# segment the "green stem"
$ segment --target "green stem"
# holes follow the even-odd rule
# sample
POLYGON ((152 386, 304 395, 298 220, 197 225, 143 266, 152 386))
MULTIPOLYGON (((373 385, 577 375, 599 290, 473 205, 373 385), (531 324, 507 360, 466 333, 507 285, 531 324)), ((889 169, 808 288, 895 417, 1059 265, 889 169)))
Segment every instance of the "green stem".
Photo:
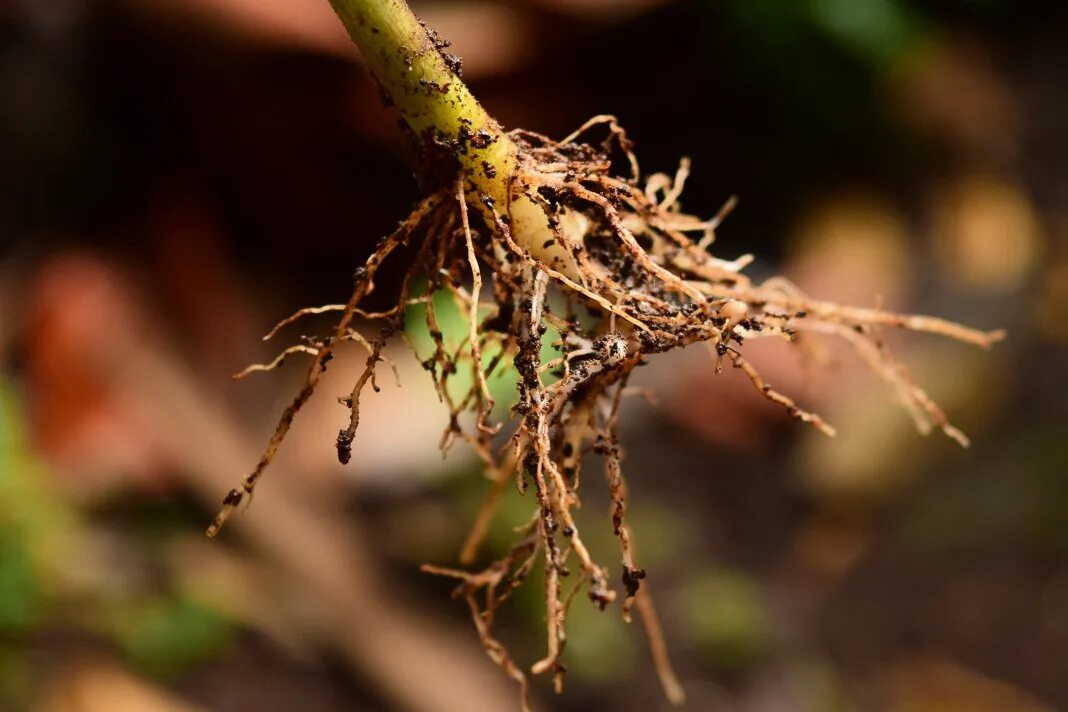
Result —
MULTIPOLYGON (((501 127, 483 108, 460 78, 432 36, 411 11, 404 0, 330 0, 333 7, 364 56, 366 63, 387 96, 399 109, 404 119, 421 143, 431 171, 439 170, 434 164, 442 149, 453 162, 446 169, 457 167, 466 180, 464 189, 468 200, 492 227, 494 220, 488 208, 474 195, 478 193, 491 197, 502 212, 506 213, 515 242, 545 264, 553 266, 573 279, 579 279, 570 257, 556 239, 543 210, 521 191, 510 189, 518 169, 518 149, 501 127)), ((446 175, 448 181, 460 176, 446 175)))
POLYGON ((371 72, 425 149, 442 146, 457 160, 466 176, 473 181, 478 189, 499 201, 506 199, 507 184, 516 167, 516 148, 496 121, 485 111, 450 65, 450 62, 403 0, 329 0, 362 54, 371 72))

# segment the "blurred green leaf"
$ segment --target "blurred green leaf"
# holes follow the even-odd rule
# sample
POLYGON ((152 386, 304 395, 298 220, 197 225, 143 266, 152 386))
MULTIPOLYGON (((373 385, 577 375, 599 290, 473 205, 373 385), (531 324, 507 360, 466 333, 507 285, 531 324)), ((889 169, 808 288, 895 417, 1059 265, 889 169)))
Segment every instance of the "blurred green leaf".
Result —
MULTIPOLYGON (((444 291, 438 291, 433 296, 434 311, 446 350, 452 355, 469 334, 467 313, 462 313, 453 297, 444 291)), ((511 359, 505 359, 488 379, 488 385, 496 404, 494 417, 503 417, 518 400, 516 388, 518 376, 511 359)), ((426 321, 427 308, 423 303, 407 306, 405 313, 405 335, 422 361, 430 357, 435 348, 426 321)), ((456 373, 449 378, 449 393, 454 397, 464 397, 473 384, 474 376, 469 366, 463 365, 471 360, 467 351, 458 367, 456 373)), ((559 356, 560 351, 551 344, 559 338, 559 332, 550 326, 542 337, 541 359, 543 363, 559 356)), ((500 351, 497 343, 491 343, 481 352, 483 368, 487 368, 500 351)), ((413 296, 424 295, 425 284, 413 288, 413 296)), ((547 384, 556 380, 549 372, 542 376, 547 384)), ((480 319, 485 317, 487 312, 483 310, 479 315, 480 319)))
POLYGON ((46 552, 49 538, 65 519, 60 505, 48 490, 42 469, 35 459, 25 439, 21 410, 16 393, 8 383, 0 381, 0 630, 24 630, 32 627, 40 618, 45 605, 37 562, 43 548, 46 552))
POLYGON ((32 627, 38 619, 42 606, 40 591, 35 575, 29 550, 24 534, 19 528, 9 523, 0 525, 0 631, 23 630, 32 627))
POLYGON ((885 67, 897 61, 907 52, 919 43, 925 35, 917 18, 902 4, 893 0, 811 0, 809 6, 812 20, 821 29, 860 58, 878 67, 885 67))
POLYGON ((691 636, 699 649, 716 665, 733 669, 748 667, 758 661, 772 646, 772 627, 766 608, 761 587, 750 577, 740 572, 718 569, 700 576, 689 583, 678 593, 678 600, 691 636))
POLYGON ((148 673, 158 676, 174 675, 194 664, 218 655, 231 638, 233 629, 230 621, 215 610, 185 598, 158 598, 149 600, 139 607, 132 604, 120 617, 115 631, 117 640, 134 665, 148 673))
POLYGON ((640 646, 644 646, 644 634, 637 620, 629 625, 622 621, 618 605, 613 605, 601 611, 589 601, 583 592, 579 592, 571 607, 568 619, 568 635, 566 651, 566 661, 570 673, 582 679, 601 684, 626 677, 635 671, 640 660, 640 646))

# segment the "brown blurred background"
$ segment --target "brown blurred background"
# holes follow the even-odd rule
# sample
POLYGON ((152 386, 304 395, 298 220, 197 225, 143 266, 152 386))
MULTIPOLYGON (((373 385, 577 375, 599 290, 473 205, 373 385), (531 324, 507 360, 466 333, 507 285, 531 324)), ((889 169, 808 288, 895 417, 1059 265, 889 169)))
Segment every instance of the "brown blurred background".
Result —
MULTIPOLYGON (((682 154, 694 159, 684 207, 709 216, 732 193, 742 201, 720 232, 717 254, 757 253, 756 275, 784 272, 815 296, 943 315, 984 328, 1007 327, 1011 339, 988 354, 925 337, 895 335, 894 348, 975 443, 966 452, 942 437, 921 438, 875 378, 832 345, 830 368, 810 370, 789 349, 755 344, 749 352, 771 381, 838 425, 839 438, 828 441, 789 421, 729 372, 716 377, 703 349, 663 357, 642 374, 660 400, 629 403, 624 428, 634 527, 691 709, 760 712, 803 710, 1068 710, 1068 18, 1040 3, 997 0, 547 0, 485 2, 415 3, 416 10, 453 42, 473 90, 502 122, 561 137, 594 113, 614 112, 635 138, 645 171, 672 171, 682 154)), ((352 466, 339 467, 330 445, 345 414, 333 400, 362 359, 342 353, 317 399, 302 415, 251 506, 217 542, 201 534, 221 495, 252 465, 303 369, 299 364, 237 384, 228 375, 278 350, 258 337, 295 307, 343 300, 352 270, 417 197, 410 152, 325 0, 7 0, 0 11, 0 710, 503 710, 515 707, 515 691, 485 657, 447 583, 417 573, 422 561, 451 565, 486 484, 466 452, 442 460, 434 448, 444 418, 425 376, 407 353, 395 352, 403 385, 368 398, 352 466)), ((638 628, 576 603, 567 654, 570 673, 564 697, 535 686, 542 709, 665 709, 638 628)), ((524 588, 501 623, 503 637, 526 666, 543 647, 538 585, 524 588)), ((604 562, 615 561, 605 493, 588 477, 584 528, 604 562)), ((490 545, 501 548, 531 504, 513 494, 490 545)))

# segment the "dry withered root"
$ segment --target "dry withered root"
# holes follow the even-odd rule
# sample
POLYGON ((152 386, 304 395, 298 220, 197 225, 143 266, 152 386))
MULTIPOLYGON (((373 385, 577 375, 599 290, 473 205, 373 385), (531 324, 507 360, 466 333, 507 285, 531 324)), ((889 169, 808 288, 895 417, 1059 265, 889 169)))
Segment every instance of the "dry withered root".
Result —
MULTIPOLYGON (((331 311, 341 314, 330 335, 288 348, 282 357, 298 352, 314 356, 305 384, 283 416, 257 467, 227 498, 208 532, 213 537, 270 464, 297 411, 312 394, 337 342, 359 341, 368 351, 367 365, 351 392, 338 399, 350 409, 350 422, 336 438, 339 460, 348 463, 359 419, 360 394, 374 381, 384 342, 399 332, 407 305, 423 304, 434 351, 424 364, 448 412, 442 450, 459 440, 469 443, 485 464, 490 490, 460 557, 464 564, 472 563, 506 485, 513 480, 521 493, 532 488, 535 510, 531 523, 508 555, 475 573, 426 565, 425 570, 459 579, 456 595, 467 602, 482 642, 491 658, 526 690, 526 675, 491 633, 495 612, 533 567, 536 556, 545 558, 548 653, 531 671, 552 673, 556 689, 561 690, 567 609, 579 589, 601 610, 618 599, 627 620, 636 601, 647 630, 658 631, 655 614, 644 596, 645 571, 634 560, 617 426, 621 397, 631 372, 653 354, 702 341, 718 360, 744 370, 758 393, 829 436, 835 429, 769 386, 743 355, 745 342, 758 338, 780 338, 792 343, 819 333, 844 338, 892 389, 924 434, 936 428, 965 446, 967 439, 886 350, 878 331, 887 326, 929 332, 986 348, 1003 337, 1001 331, 983 332, 936 318, 849 307, 809 299, 781 277, 754 284, 743 272, 751 256, 725 262, 707 251, 722 215, 707 221, 681 212, 679 199, 689 168, 684 160, 674 178, 658 173, 642 183, 625 133, 611 117, 598 117, 561 143, 523 130, 510 135, 520 147, 520 168, 510 192, 535 202, 544 212, 552 233, 538 255, 520 246, 510 228, 509 204, 501 205, 464 180, 423 200, 355 273, 355 288, 348 303, 301 310, 280 323, 268 336, 302 317, 331 311), (611 495, 611 524, 620 544, 619 592, 613 586, 609 568, 591 559, 571 512, 579 503, 583 453, 600 454, 611 495), (361 309, 380 265, 401 245, 417 252, 390 309, 373 314, 361 309), (497 437, 505 423, 491 421, 493 402, 486 380, 511 361, 519 375, 519 400, 506 424, 515 427, 497 437), (447 293, 468 316, 469 332, 460 344, 447 344, 437 321, 433 295, 447 293), (541 361, 542 337, 550 326, 558 333, 559 358, 541 361), (609 129, 607 141, 595 147, 578 140, 602 124, 609 129), (470 390, 458 397, 451 381, 464 368, 472 373, 470 390), (369 339, 352 327, 356 316, 378 331, 369 339), (428 289, 417 296, 412 290, 424 280, 428 289), (614 152, 626 157, 621 175, 614 152), (570 587, 561 580, 574 569, 570 587)), ((682 697, 658 640, 657 668, 670 698, 682 697)), ((273 368, 280 360, 239 373, 273 368)))
MULTIPOLYGON (((440 448, 465 441, 484 462, 490 489, 459 556, 462 565, 472 565, 506 487, 512 482, 533 504, 531 519, 508 554, 478 571, 425 566, 425 571, 457 579, 454 596, 465 600, 482 644, 490 658, 521 686, 524 709, 528 706, 528 676, 492 633, 497 610, 543 559, 548 652, 530 671, 551 674, 556 691, 562 690, 567 611, 580 591, 600 610, 617 601, 626 621, 635 607, 649 637, 654 664, 668 698, 678 703, 684 696, 670 665, 627 521, 628 500, 617 426, 622 395, 632 372, 654 354, 700 342, 710 349, 713 359, 744 371, 758 393, 824 434, 835 435, 831 426, 767 384, 742 354, 748 340, 773 337, 800 344, 819 335, 843 337, 890 387, 924 434, 936 428, 965 446, 968 441, 885 348, 879 330, 889 327, 936 334, 986 348, 1003 337, 1002 332, 983 332, 937 318, 844 306, 810 299, 782 277, 755 283, 743 272, 752 256, 727 261, 710 253, 717 226, 733 203, 709 221, 682 212, 679 200, 690 168, 685 159, 674 176, 655 174, 643 180, 629 139, 612 116, 596 117, 561 142, 522 129, 505 134, 488 119, 477 125, 461 114, 453 131, 425 125, 419 138, 425 151, 443 148, 454 157, 437 186, 357 270, 349 302, 301 310, 279 323, 267 337, 303 317, 334 311, 339 318, 327 336, 306 339, 269 364, 252 366, 237 376, 272 368, 298 352, 313 356, 303 388, 283 414, 257 467, 225 499, 207 534, 214 537, 241 502, 250 497, 301 407, 311 397, 338 342, 357 341, 368 353, 365 369, 350 392, 337 399, 350 411, 349 422, 335 438, 339 461, 349 462, 359 421, 361 393, 374 383, 385 342, 403 332, 407 307, 421 303, 434 351, 423 362, 448 413, 440 448), (599 455, 610 492, 611 525, 619 544, 618 568, 593 561, 574 519, 586 453, 599 455), (363 308, 381 264, 403 246, 410 263, 388 310, 372 313, 363 308), (504 421, 495 423, 488 379, 513 363, 518 376, 518 401, 504 421), (445 339, 435 309, 435 294, 447 295, 468 318, 468 332, 457 344, 445 339), (543 362, 541 345, 551 328, 560 356, 543 362), (470 388, 458 393, 457 374, 470 372, 470 388), (489 153, 495 144, 510 147, 505 159, 489 153)), ((436 61, 443 45, 436 36, 420 30, 419 46, 402 45, 404 66, 436 61)), ((392 69, 371 64, 381 82, 413 103, 413 93, 449 95, 439 82, 414 88, 382 77, 392 69)), ((335 0, 335 5, 355 37, 378 17, 335 0)))

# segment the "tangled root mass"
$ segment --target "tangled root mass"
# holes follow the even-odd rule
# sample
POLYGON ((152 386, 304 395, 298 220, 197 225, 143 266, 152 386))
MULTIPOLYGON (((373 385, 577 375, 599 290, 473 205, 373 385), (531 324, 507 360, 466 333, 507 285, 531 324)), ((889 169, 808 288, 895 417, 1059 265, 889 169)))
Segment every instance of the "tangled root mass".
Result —
POLYGON ((347 303, 304 309, 279 323, 266 338, 302 317, 329 312, 341 314, 330 334, 292 346, 269 364, 251 366, 237 376, 273 368, 298 352, 313 357, 303 388, 283 414, 256 468, 227 497, 207 533, 214 536, 245 497, 250 497, 299 410, 314 391, 338 343, 355 340, 367 350, 366 366, 350 392, 338 398, 351 415, 335 441, 340 462, 349 461, 359 420, 361 393, 375 382, 385 343, 403 330, 407 307, 421 303, 434 352, 423 362, 449 415, 440 446, 446 451, 458 440, 469 444, 485 464, 490 489, 460 554, 461 564, 472 565, 509 481, 522 492, 533 489, 534 512, 507 555, 476 571, 424 566, 425 571, 457 579, 454 597, 465 600, 482 644, 490 658, 518 683, 527 707, 528 677, 492 633, 496 612, 543 558, 548 652, 530 671, 550 674, 558 692, 563 684, 567 610, 580 591, 601 610, 618 600, 625 620, 635 608, 648 635, 655 667, 669 699, 682 699, 634 550, 618 432, 619 408, 631 373, 651 355, 702 341, 709 349, 718 369, 723 362, 744 372, 758 393, 807 425, 834 436, 834 428, 767 384, 743 355, 745 342, 773 337, 810 349, 810 334, 838 336, 848 342, 904 405, 923 434, 937 429, 966 447, 966 438, 889 353, 879 333, 886 326, 929 332, 986 348, 1003 337, 1002 332, 983 332, 937 318, 850 307, 811 299, 782 277, 755 283, 743 273, 752 256, 726 261, 709 252, 716 229, 734 202, 709 221, 681 212, 679 200, 690 168, 684 159, 674 177, 656 173, 643 182, 628 137, 612 116, 595 117, 563 142, 522 130, 509 135, 520 148, 518 172, 512 180, 509 205, 498 204, 466 178, 424 199, 354 274, 354 291, 347 303), (593 560, 571 513, 579 504, 584 453, 600 455, 611 499, 611 524, 619 546, 618 591, 606 566, 593 560), (390 309, 373 313, 363 308, 381 264, 401 246, 414 255, 390 309), (513 364, 518 376, 518 401, 503 422, 496 422, 488 379, 513 364), (439 293, 449 296, 468 317, 468 332, 459 344, 446 343, 433 299, 439 293), (543 211, 547 227, 534 244, 512 219, 513 203, 528 200, 543 211), (543 360, 541 344, 548 328, 554 329, 559 357, 543 360), (577 140, 597 129, 608 135, 597 147, 577 140), (471 387, 457 396, 456 375, 469 370, 471 387), (356 318, 375 335, 365 336, 353 326, 356 318))

